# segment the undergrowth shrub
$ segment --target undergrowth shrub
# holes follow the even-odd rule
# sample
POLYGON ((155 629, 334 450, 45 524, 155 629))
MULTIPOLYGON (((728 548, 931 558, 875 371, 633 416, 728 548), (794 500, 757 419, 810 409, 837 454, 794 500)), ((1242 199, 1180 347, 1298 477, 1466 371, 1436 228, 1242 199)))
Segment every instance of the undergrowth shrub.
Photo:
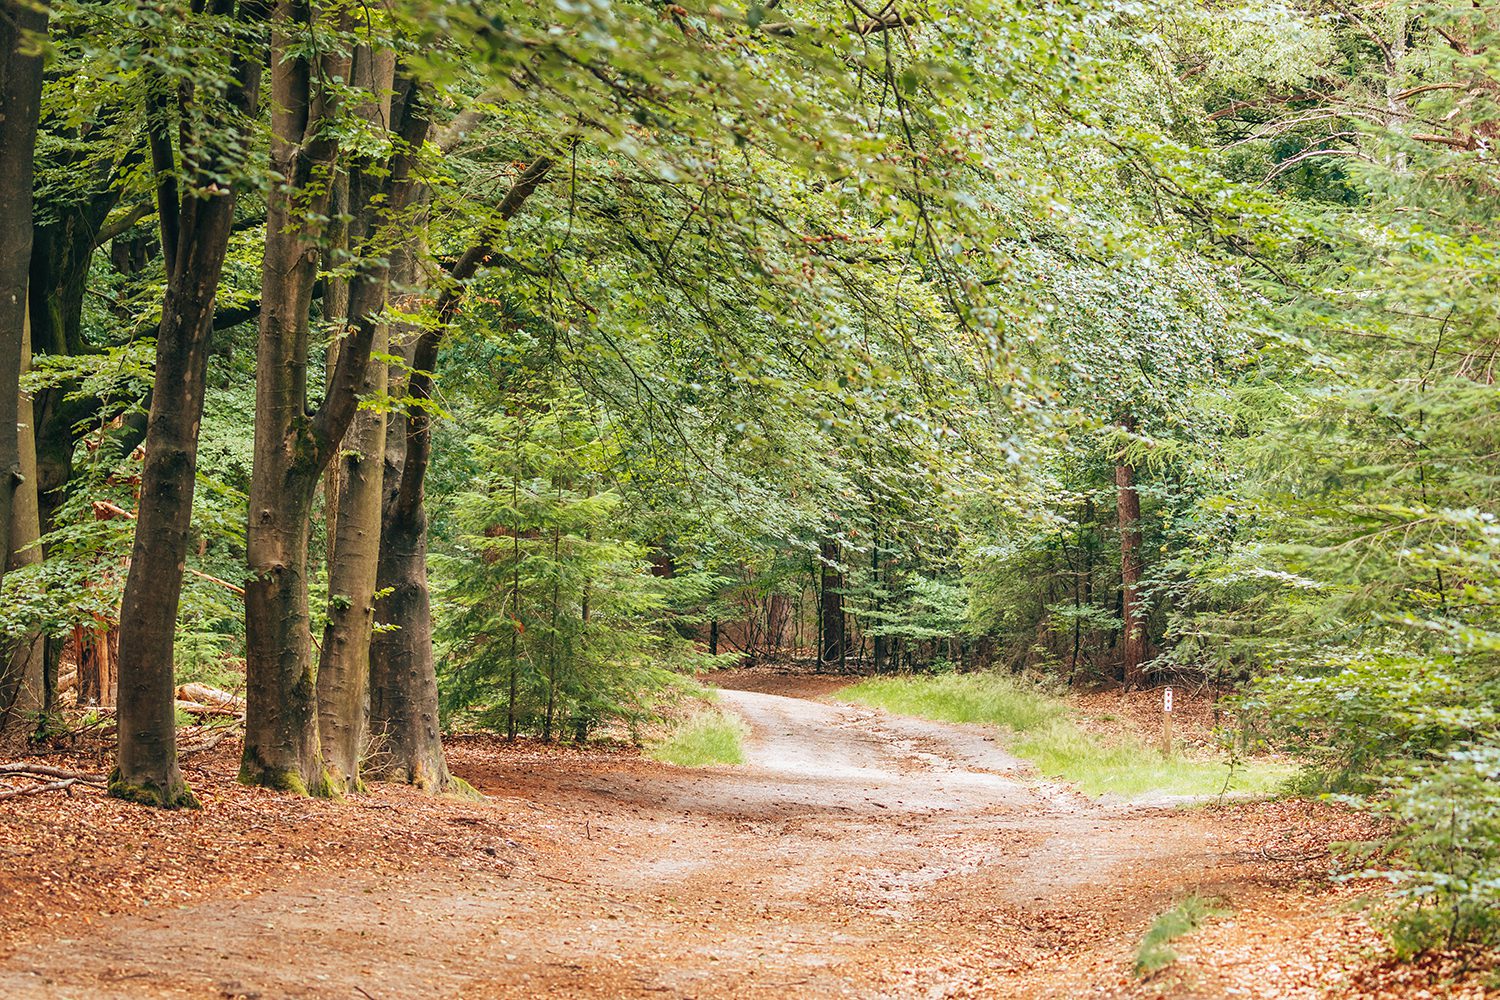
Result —
POLYGON ((1405 770, 1389 782, 1393 793, 1384 805, 1396 822, 1387 867, 1360 873, 1387 879, 1393 884, 1391 905, 1384 909, 1382 921, 1399 956, 1408 957, 1429 949, 1469 944, 1492 946, 1500 942, 1500 743, 1489 740, 1447 752, 1440 760, 1405 770))

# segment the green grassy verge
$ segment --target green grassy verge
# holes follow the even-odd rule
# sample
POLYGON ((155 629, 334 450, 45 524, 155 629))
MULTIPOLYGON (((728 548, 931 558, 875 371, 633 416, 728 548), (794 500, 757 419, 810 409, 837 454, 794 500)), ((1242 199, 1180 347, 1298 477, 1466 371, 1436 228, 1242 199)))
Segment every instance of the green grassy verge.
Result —
POLYGON ((1134 964, 1137 976, 1147 976, 1175 962, 1178 956, 1168 943, 1198 928, 1206 919, 1226 912, 1217 900, 1191 895, 1172 908, 1158 915, 1139 945, 1134 964))
POLYGON ((943 721, 995 725, 1005 730, 1008 749, 1033 763, 1044 776, 1069 782, 1088 795, 1112 794, 1133 799, 1150 794, 1213 795, 1225 790, 1266 794, 1275 790, 1291 775, 1289 767, 1266 761, 1239 762, 1232 770, 1226 761, 1201 759, 1180 755, 1167 756, 1138 738, 1122 737, 1105 743, 1073 722, 1066 701, 1015 678, 997 673, 870 679, 841 690, 838 697, 887 711, 943 721))
POLYGON ((657 760, 674 765, 691 767, 721 764, 739 764, 744 762, 743 741, 748 729, 739 717, 716 708, 707 707, 680 721, 667 737, 650 745, 647 749, 648 755, 657 760))

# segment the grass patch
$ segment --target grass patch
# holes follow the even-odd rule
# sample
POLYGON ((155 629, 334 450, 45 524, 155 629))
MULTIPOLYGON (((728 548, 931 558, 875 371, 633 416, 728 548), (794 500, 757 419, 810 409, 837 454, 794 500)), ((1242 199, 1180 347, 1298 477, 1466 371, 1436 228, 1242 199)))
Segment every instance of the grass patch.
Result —
POLYGON ((878 678, 868 679, 840 690, 839 697, 899 714, 913 715, 945 722, 993 724, 1018 732, 1033 731, 1065 718, 1068 709, 1061 700, 1007 675, 978 673, 878 678))
POLYGON ((707 707, 680 721, 667 737, 650 745, 647 750, 648 755, 659 761, 680 766, 692 767, 722 764, 739 764, 744 762, 743 740, 747 734, 747 727, 740 717, 713 707, 707 707))
POLYGON ((1240 761, 1232 769, 1228 761, 1163 755, 1158 749, 1129 734, 1105 743, 1073 722, 1066 701, 1033 685, 1004 674, 974 674, 870 679, 842 690, 839 697, 869 706, 940 721, 994 725, 1007 731, 1007 748, 1033 763, 1044 776, 1071 782, 1087 795, 1113 794, 1128 798, 1154 794, 1213 796, 1225 790, 1264 793, 1276 790, 1291 773, 1285 765, 1264 761, 1240 761))
POLYGON ((1187 897, 1171 909, 1159 914, 1141 941, 1135 958, 1134 969, 1138 976, 1146 977, 1174 963, 1178 956, 1170 946, 1170 942, 1194 930, 1210 917, 1221 915, 1226 912, 1218 900, 1202 897, 1195 894, 1187 897))

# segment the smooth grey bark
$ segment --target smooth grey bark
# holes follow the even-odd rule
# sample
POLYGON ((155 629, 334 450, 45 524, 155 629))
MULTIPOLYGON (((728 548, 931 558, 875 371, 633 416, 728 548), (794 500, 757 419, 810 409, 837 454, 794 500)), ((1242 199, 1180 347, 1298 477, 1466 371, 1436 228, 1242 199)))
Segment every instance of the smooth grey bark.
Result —
MULTIPOLYGON (((350 285, 350 317, 322 405, 312 412, 307 393, 309 315, 322 235, 315 221, 326 215, 338 150, 329 126, 338 94, 322 82, 349 78, 350 57, 328 54, 316 74, 306 60, 294 54, 296 31, 306 27, 310 12, 298 3, 280 0, 273 37, 272 164, 279 179, 269 200, 257 360, 256 432, 247 539, 249 577, 246 584, 247 672, 246 736, 239 781, 303 794, 334 795, 341 789, 329 778, 319 732, 316 665, 312 658, 308 590, 308 554, 313 503, 317 486, 356 413, 389 283, 389 256, 365 246, 350 285)), ((398 227, 413 192, 412 167, 428 126, 417 89, 408 81, 398 85, 392 113, 397 140, 388 163, 380 165, 382 240, 398 227)))
MULTIPOLYGON (((379 553, 386 418, 382 407, 362 407, 353 417, 325 480, 325 496, 329 511, 329 599, 317 674, 319 734, 325 765, 335 787, 350 793, 360 788, 359 768, 364 743, 375 591, 379 553)), ((347 243, 358 250, 377 234, 379 220, 377 197, 383 193, 369 162, 352 165, 345 185, 351 218, 347 243)), ((390 95, 394 84, 395 53, 362 48, 355 51, 354 83, 372 95, 390 95)), ((376 324, 371 351, 358 391, 361 400, 379 400, 387 393, 388 365, 377 358, 389 349, 389 327, 382 317, 376 324)), ((377 280, 356 280, 347 291, 346 309, 349 316, 378 316, 384 312, 392 278, 391 269, 377 280)), ((369 101, 359 112, 372 125, 390 120, 390 99, 369 101)))

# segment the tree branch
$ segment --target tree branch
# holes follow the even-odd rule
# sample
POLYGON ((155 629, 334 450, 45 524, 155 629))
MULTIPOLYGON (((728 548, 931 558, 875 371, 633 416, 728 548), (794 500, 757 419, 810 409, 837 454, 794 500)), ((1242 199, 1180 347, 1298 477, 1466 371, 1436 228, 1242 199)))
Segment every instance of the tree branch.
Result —
POLYGON ((1424 133, 1412 133, 1411 138, 1417 141, 1444 145, 1463 151, 1472 151, 1478 148, 1478 141, 1474 136, 1461 137, 1424 133))
POLYGON ((95 234, 93 246, 97 248, 128 231, 144 218, 151 214, 155 207, 149 203, 140 203, 112 220, 107 220, 95 234))
POLYGON ((163 92, 165 81, 155 80, 147 87, 146 96, 147 131, 153 171, 156 182, 156 198, 164 261, 168 275, 174 274, 179 233, 181 208, 176 179, 176 168, 166 101, 163 92))
MULTIPOLYGON (((447 327, 456 313, 465 291, 465 284, 494 254, 492 245, 499 228, 491 226, 459 259, 450 271, 451 282, 438 298, 436 326, 422 333, 415 346, 406 393, 415 403, 408 408, 406 456, 393 508, 397 516, 409 516, 420 502, 431 445, 431 412, 422 404, 431 398, 437 353, 447 327)), ((502 223, 511 220, 547 177, 555 163, 550 157, 543 155, 533 160, 516 180, 498 206, 497 213, 502 223)))

